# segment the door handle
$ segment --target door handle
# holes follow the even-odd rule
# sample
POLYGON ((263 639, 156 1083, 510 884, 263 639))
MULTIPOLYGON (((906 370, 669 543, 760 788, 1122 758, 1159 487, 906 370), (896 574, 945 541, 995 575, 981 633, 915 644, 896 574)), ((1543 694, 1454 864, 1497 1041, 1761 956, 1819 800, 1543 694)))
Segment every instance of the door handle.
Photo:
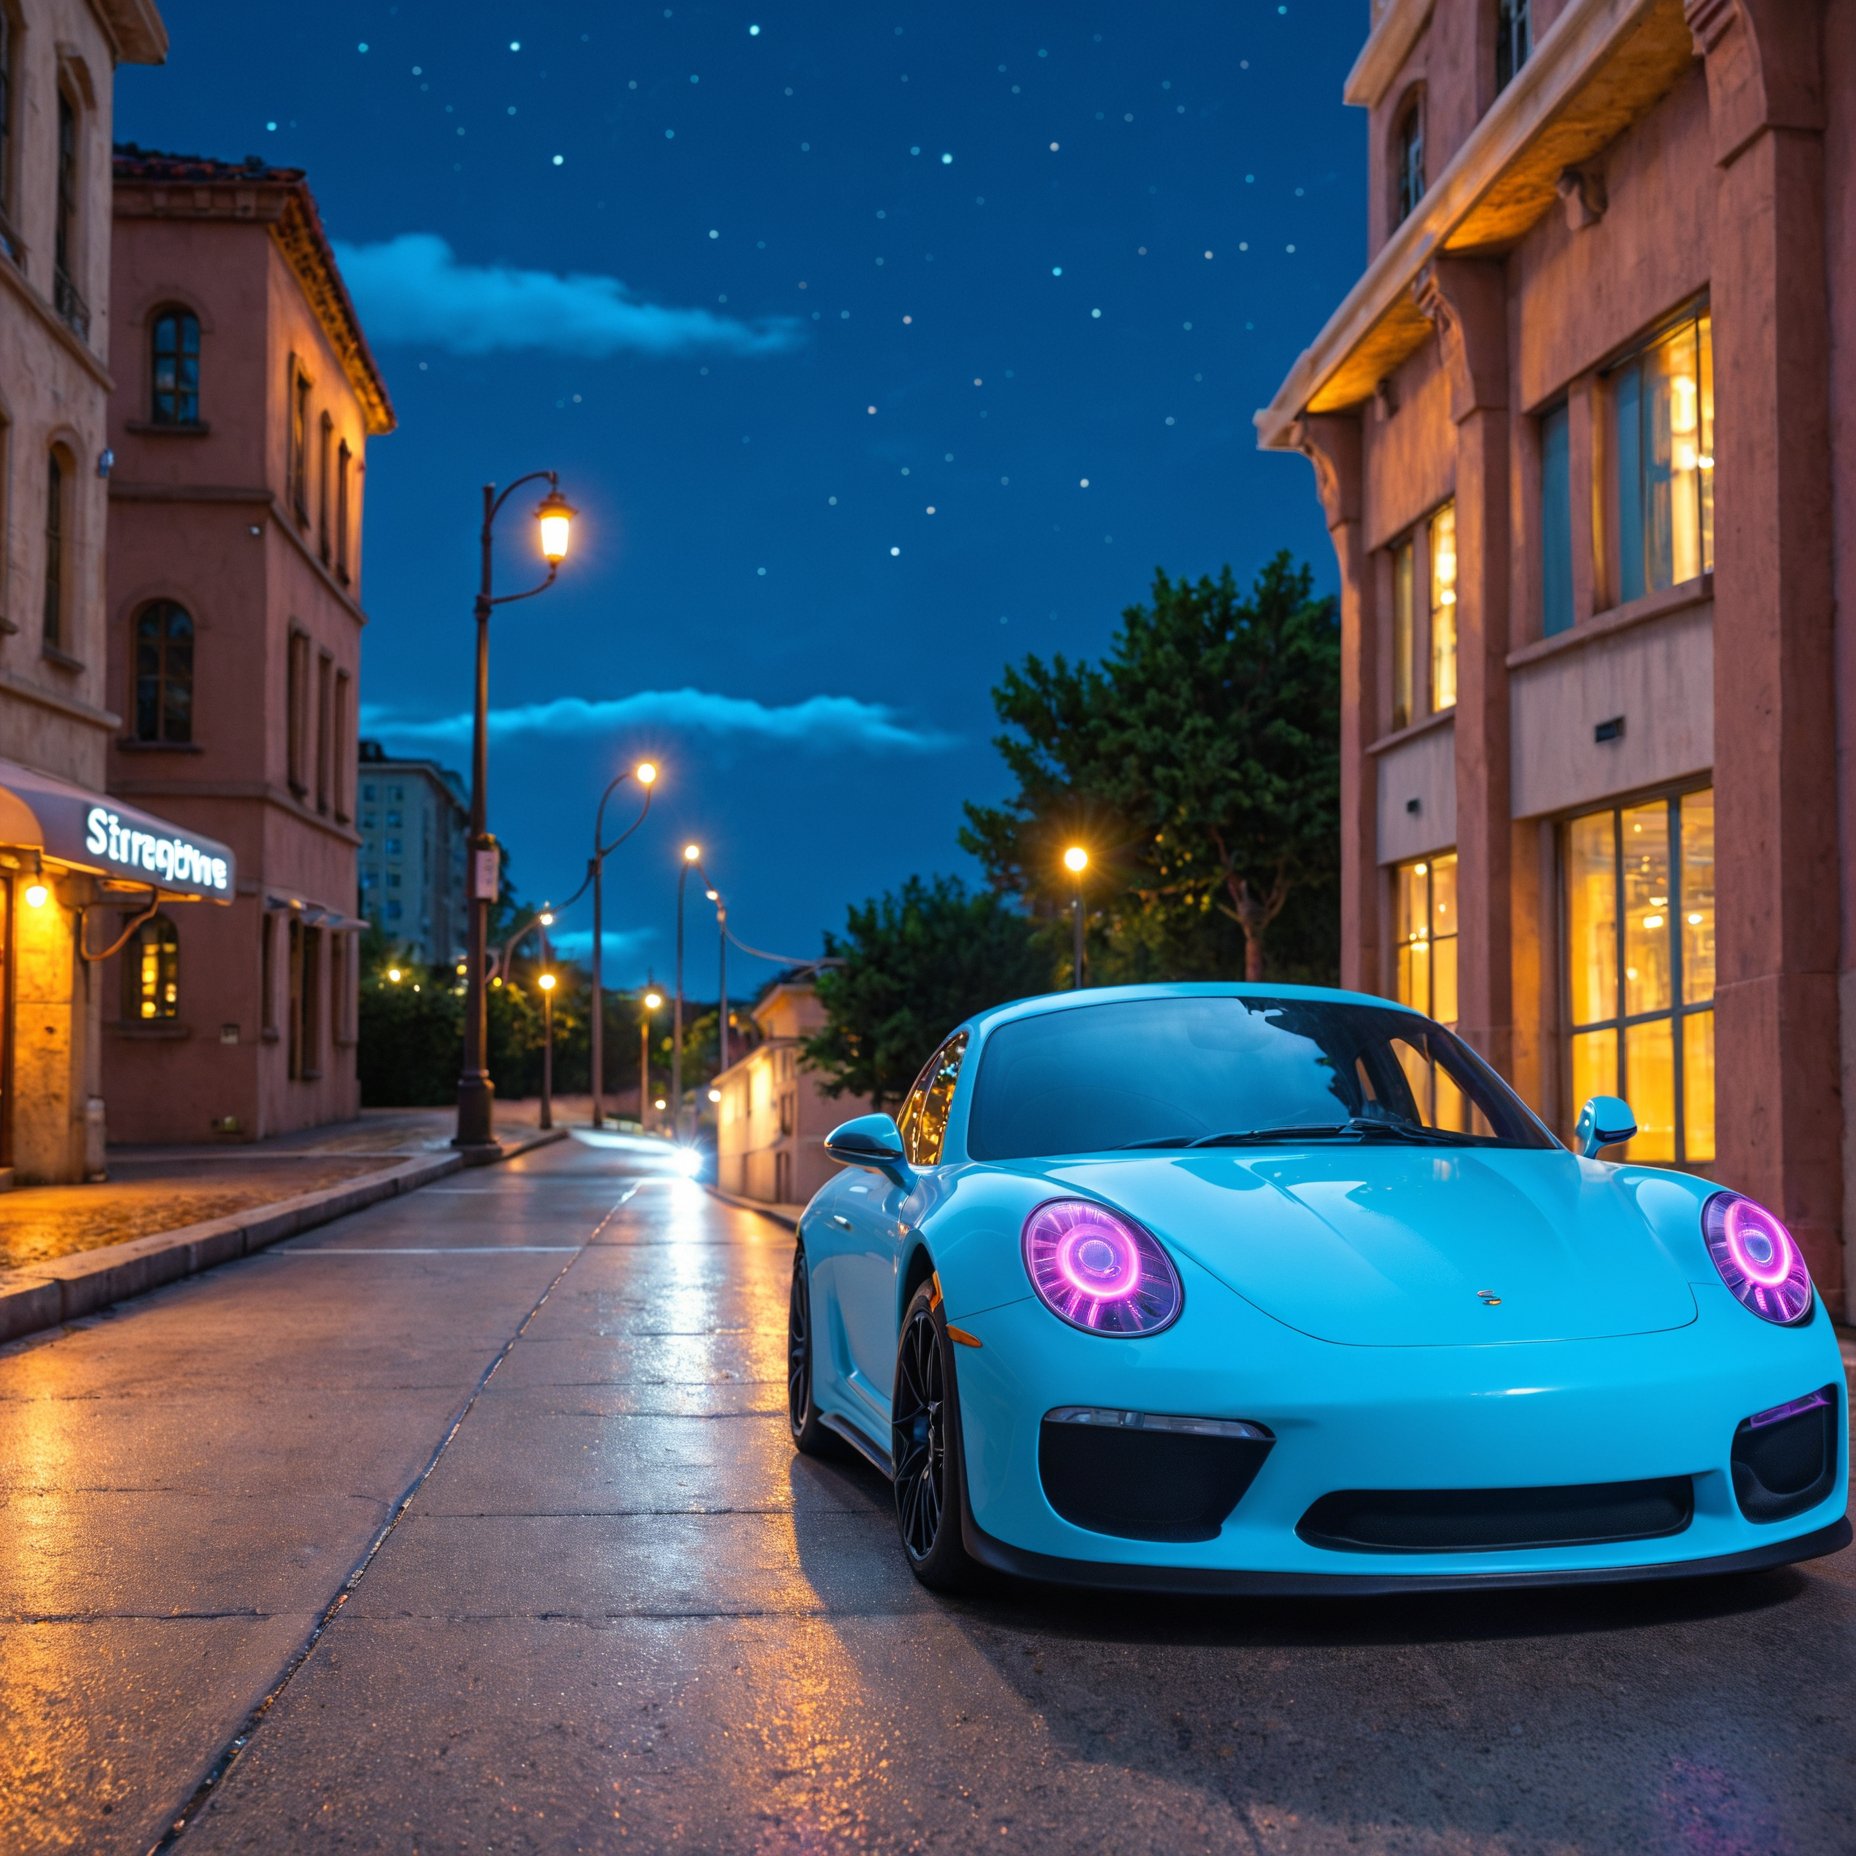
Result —
POLYGON ((853 1231, 855 1227, 852 1220, 842 1214, 832 1213, 830 1221, 845 1231, 853 1231))

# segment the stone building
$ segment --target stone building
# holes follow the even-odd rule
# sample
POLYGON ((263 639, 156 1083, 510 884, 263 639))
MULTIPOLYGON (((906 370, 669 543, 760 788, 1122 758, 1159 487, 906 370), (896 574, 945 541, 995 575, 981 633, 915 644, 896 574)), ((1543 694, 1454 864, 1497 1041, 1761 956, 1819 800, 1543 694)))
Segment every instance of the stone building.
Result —
POLYGON ((0 1181, 71 1181, 101 1172, 106 1131, 101 1060, 107 950, 119 931, 118 901, 133 915, 158 905, 185 919, 211 915, 196 899, 230 895, 236 863, 226 846, 105 796, 107 744, 122 723, 108 675, 104 591, 111 321, 110 156, 115 66, 160 63, 166 58, 166 28, 150 0, 0 0, 0 1181))
POLYGON ((391 757, 377 740, 360 742, 359 865, 359 912, 394 944, 425 965, 446 965, 464 957, 468 932, 467 862, 469 812, 460 776, 432 761, 391 757))
POLYGON ((804 1041, 824 1026, 825 1014, 810 980, 784 980, 772 985, 751 1010, 762 1042, 715 1078, 717 1183, 724 1190, 774 1204, 805 1203, 836 1169, 823 1153, 823 1137, 839 1123, 871 1110, 867 1099, 825 1096, 818 1077, 800 1066, 804 1041))
POLYGON ((118 460, 110 485, 108 652, 111 704, 124 719, 110 747, 110 789, 226 840, 238 853, 239 891, 231 908, 184 919, 163 914, 134 931, 110 986, 106 1075, 116 1136, 141 1142, 264 1136, 357 1113, 356 725, 363 612, 360 601, 367 440, 393 430, 392 409, 301 170, 125 149, 115 157, 111 439, 118 460))
POLYGON ((1625 1094, 1642 1129, 1629 1155, 1716 1174, 1778 1209, 1799 1235, 1829 1306, 1845 1308, 1845 1232, 1856 1013, 1856 420, 1856 331, 1856 0, 1381 0, 1344 94, 1370 114, 1368 264, 1257 420, 1262 444, 1310 457, 1341 567, 1344 979, 1409 1000, 1456 1024, 1565 1132, 1590 1093, 1625 1094))

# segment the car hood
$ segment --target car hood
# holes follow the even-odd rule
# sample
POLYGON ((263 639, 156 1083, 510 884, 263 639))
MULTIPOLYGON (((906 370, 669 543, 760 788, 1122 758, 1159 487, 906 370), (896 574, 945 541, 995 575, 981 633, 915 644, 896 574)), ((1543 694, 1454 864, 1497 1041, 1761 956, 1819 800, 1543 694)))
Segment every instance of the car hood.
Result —
POLYGON ((1646 1333, 1687 1325, 1697 1312, 1685 1275, 1609 1168, 1586 1165, 1565 1150, 1461 1149, 1323 1144, 1297 1150, 1233 1151, 1081 1159, 1042 1170, 1043 1180, 1119 1207, 1269 1315, 1311 1336, 1341 1344, 1421 1346, 1586 1339, 1646 1333))

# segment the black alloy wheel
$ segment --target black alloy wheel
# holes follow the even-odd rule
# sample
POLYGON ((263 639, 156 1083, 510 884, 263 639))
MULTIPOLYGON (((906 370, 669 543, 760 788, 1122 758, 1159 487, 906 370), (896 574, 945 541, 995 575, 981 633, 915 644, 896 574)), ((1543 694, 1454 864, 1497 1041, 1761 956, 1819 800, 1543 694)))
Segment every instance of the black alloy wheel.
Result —
POLYGON ((789 1429, 795 1448, 803 1454, 821 1456, 836 1454, 837 1440, 821 1423, 813 1398, 812 1323, 809 1278, 803 1247, 795 1249, 789 1304, 788 1365, 788 1407, 789 1429))
POLYGON ((976 1569, 961 1538, 965 1502, 964 1473, 949 1342, 933 1283, 923 1285, 911 1301, 900 1335, 892 1405, 892 1453, 894 1492, 899 1532, 912 1570, 924 1585, 949 1592, 970 1586, 976 1569))

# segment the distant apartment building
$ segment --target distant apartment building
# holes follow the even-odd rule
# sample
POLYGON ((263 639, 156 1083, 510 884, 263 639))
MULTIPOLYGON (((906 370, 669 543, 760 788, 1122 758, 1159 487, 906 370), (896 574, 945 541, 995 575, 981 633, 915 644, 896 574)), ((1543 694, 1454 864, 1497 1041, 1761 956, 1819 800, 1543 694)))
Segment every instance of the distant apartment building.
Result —
POLYGON ((378 741, 360 742, 359 793, 359 912, 390 941, 427 965, 445 965, 463 957, 468 933, 466 880, 469 812, 460 776, 432 761, 390 757, 378 741))
POLYGON ((1848 1309, 1844 1238, 1856 1225, 1856 556, 1856 0, 1379 0, 1344 94, 1369 113, 1369 261, 1257 420, 1263 445, 1309 456, 1341 569, 1344 978, 1453 1021, 1566 1134, 1590 1094, 1627 1096, 1640 1128, 1627 1157, 1718 1175, 1778 1210, 1798 1234, 1828 1305, 1848 1309))
POLYGON ((102 1171, 106 1133, 101 1030, 111 983, 105 956, 122 920, 160 908, 190 922, 226 912, 201 905, 201 898, 228 899, 239 876, 232 851, 198 831, 107 796, 107 744, 121 726, 121 700, 108 675, 104 581, 112 337, 110 154, 116 64, 161 64, 168 46, 162 18, 145 0, 0 0, 0 1181, 74 1181, 102 1171))
POLYGON ((809 981, 785 980, 772 985, 750 1012, 763 1041, 716 1077, 713 1086, 721 1095, 715 1111, 717 1184, 725 1191, 776 1204, 805 1203, 836 1169, 823 1152, 823 1138, 835 1125, 871 1109, 863 1097, 827 1097, 817 1076, 801 1067, 802 1046, 827 1022, 815 988, 809 981))
POLYGON ((110 789, 227 841, 236 851, 240 878, 233 907, 181 919, 164 911, 134 927, 104 982, 113 1134, 140 1142, 262 1136, 357 1113, 356 725, 362 624, 361 555, 367 440, 393 430, 393 412, 301 170, 123 148, 115 156, 110 507, 108 645, 111 706, 122 716, 109 752, 110 789))

